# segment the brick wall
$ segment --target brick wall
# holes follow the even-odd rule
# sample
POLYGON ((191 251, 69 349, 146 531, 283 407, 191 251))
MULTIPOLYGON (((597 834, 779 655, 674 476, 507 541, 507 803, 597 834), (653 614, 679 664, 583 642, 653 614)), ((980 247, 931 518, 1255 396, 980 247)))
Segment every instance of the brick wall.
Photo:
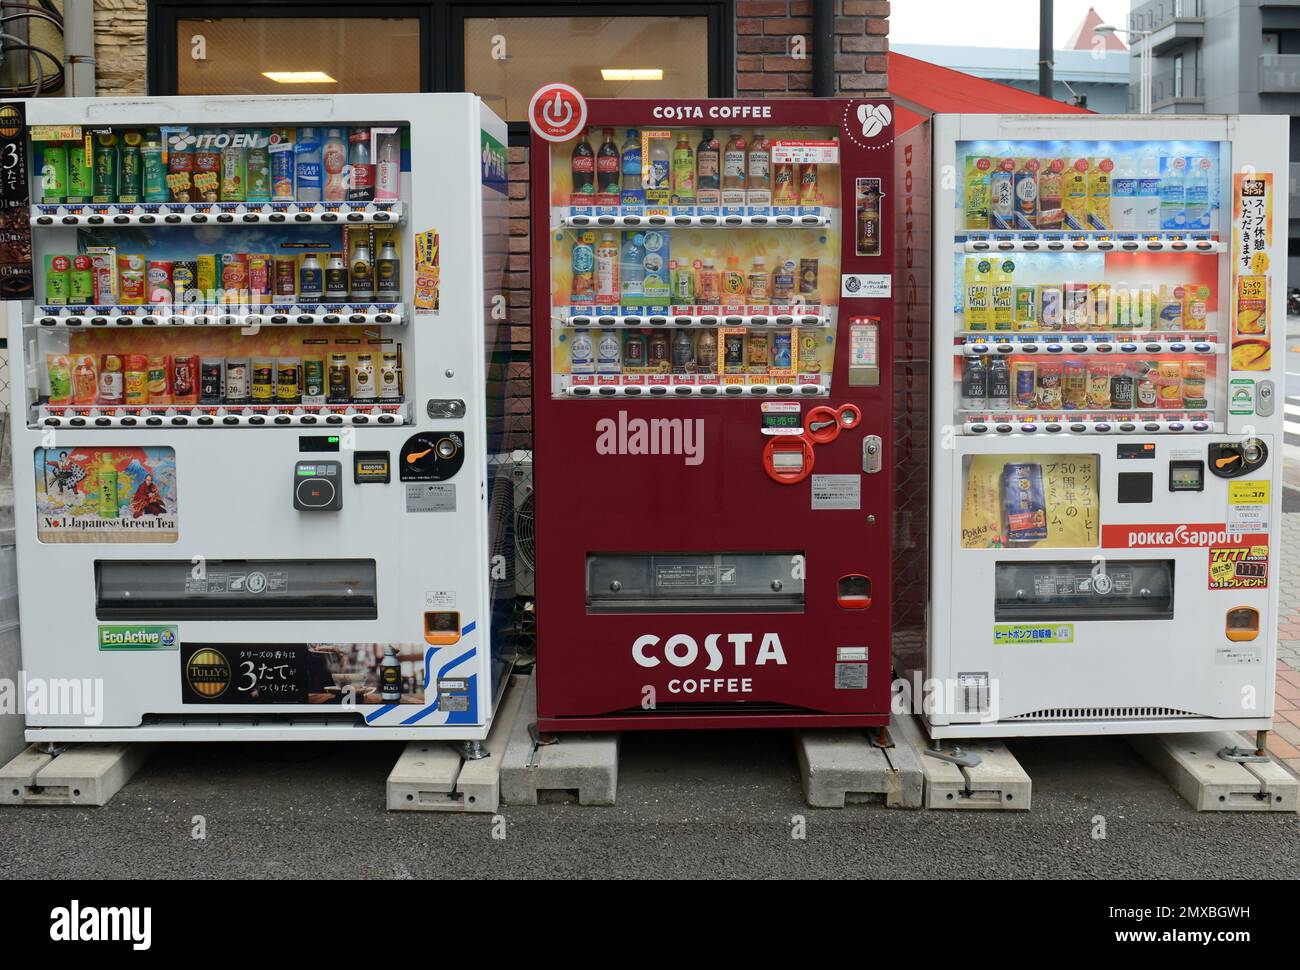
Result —
MULTIPOLYGON (((813 88, 812 0, 736 0, 736 91, 738 96, 811 96, 813 88)), ((835 9, 833 45, 836 94, 847 96, 885 95, 886 91, 889 0, 834 0, 835 9)))
POLYGON ((146 0, 94 0, 96 77, 96 93, 100 96, 142 95, 146 93, 146 37, 147 9, 146 0))

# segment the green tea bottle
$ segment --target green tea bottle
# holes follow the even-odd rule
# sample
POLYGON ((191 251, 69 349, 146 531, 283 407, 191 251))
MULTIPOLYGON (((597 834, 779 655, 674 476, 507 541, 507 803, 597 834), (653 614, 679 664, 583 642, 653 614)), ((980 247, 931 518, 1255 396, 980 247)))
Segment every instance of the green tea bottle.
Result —
POLYGON ((118 479, 118 471, 112 461, 111 452, 105 452, 99 465, 96 470, 96 482, 98 491, 97 500, 97 511, 101 518, 110 519, 118 518, 119 512, 118 479))

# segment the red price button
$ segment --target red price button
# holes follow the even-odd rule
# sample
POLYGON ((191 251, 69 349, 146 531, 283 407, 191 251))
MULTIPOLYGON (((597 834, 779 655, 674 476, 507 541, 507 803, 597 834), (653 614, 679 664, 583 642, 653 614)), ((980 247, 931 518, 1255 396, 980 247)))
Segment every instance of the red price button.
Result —
POLYGON ((562 142, 572 139, 586 127, 587 109, 584 97, 572 86, 561 83, 553 83, 544 86, 535 92, 530 102, 528 116, 531 128, 543 139, 553 142, 562 142))

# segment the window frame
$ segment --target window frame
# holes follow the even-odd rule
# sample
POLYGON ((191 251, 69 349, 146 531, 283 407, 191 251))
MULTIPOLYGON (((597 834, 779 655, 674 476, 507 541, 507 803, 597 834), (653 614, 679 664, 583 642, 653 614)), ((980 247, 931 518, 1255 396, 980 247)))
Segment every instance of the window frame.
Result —
MULTIPOLYGON (((148 0, 146 38, 147 49, 146 88, 149 96, 167 96, 179 93, 178 30, 181 19, 318 19, 326 17, 361 19, 407 18, 419 20, 421 35, 420 92, 457 92, 465 90, 464 33, 466 19, 502 17, 662 17, 687 16, 707 18, 708 90, 704 96, 715 99, 735 96, 735 0, 680 0, 663 4, 617 0, 516 0, 504 3, 475 3, 468 0, 399 0, 360 6, 353 0, 261 0, 257 2, 227 2, 223 0, 148 0)), ((511 145, 527 145, 528 123, 518 121, 509 123, 511 145)))
MULTIPOLYGON (((615 2, 584 2, 580 0, 553 0, 547 3, 517 2, 511 3, 484 3, 453 2, 449 4, 448 43, 449 90, 463 91, 465 82, 464 30, 466 20, 519 17, 547 17, 557 19, 584 17, 706 17, 708 22, 706 45, 708 56, 706 98, 734 97, 734 0, 716 0, 712 2, 641 3, 615 2)), ((511 145, 528 144, 529 127, 527 121, 511 121, 507 120, 511 145)))

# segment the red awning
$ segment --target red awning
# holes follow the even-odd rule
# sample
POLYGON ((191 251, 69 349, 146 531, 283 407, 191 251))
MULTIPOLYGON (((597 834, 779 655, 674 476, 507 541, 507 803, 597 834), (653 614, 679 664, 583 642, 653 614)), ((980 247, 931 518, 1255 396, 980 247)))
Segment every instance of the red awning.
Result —
POLYGON ((888 55, 888 81, 890 94, 895 102, 895 130, 902 133, 935 113, 1020 114, 1094 113, 1086 109, 1050 99, 1006 85, 967 74, 891 51, 888 55))

